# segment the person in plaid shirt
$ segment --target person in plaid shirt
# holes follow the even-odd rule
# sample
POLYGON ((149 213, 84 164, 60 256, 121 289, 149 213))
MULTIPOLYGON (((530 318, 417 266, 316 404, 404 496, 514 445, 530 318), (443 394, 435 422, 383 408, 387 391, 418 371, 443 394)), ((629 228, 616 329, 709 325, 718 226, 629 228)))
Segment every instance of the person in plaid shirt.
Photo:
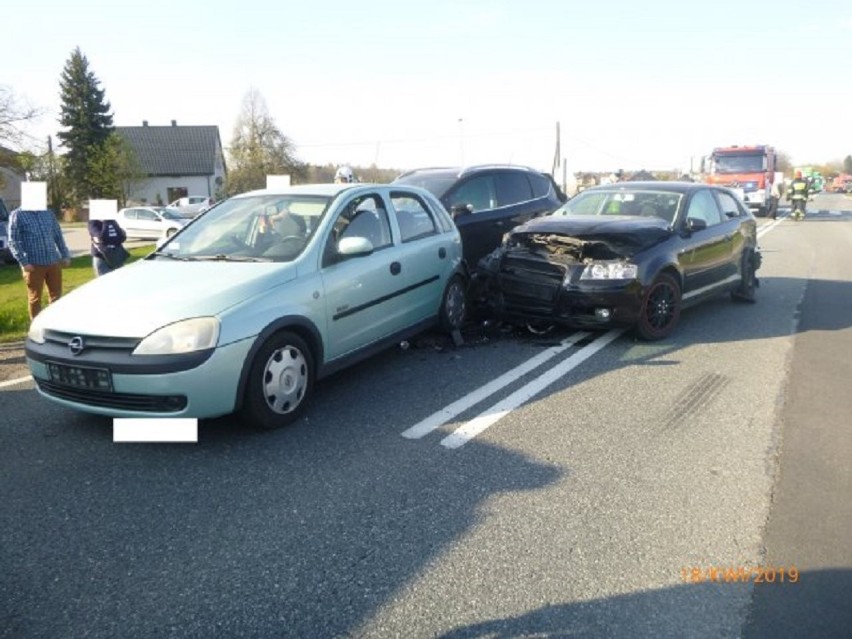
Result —
POLYGON ((62 267, 70 265, 70 254, 64 239, 62 231, 53 212, 49 210, 30 211, 17 208, 10 213, 8 232, 10 249, 21 266, 28 293, 28 310, 31 321, 40 311, 42 291, 46 283, 50 303, 56 301, 62 294, 62 267))

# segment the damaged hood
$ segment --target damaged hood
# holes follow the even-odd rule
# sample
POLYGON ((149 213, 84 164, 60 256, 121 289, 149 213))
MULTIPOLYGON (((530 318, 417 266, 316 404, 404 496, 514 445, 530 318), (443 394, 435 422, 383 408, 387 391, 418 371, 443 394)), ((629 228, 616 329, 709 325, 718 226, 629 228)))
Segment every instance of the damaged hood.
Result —
POLYGON ((547 242, 583 245, 590 243, 603 245, 615 256, 629 257, 669 238, 673 233, 667 221, 657 217, 618 216, 546 216, 534 219, 514 229, 511 233, 512 240, 518 241, 524 236, 535 236, 538 243, 547 242), (565 242, 566 238, 572 238, 581 242, 565 242))

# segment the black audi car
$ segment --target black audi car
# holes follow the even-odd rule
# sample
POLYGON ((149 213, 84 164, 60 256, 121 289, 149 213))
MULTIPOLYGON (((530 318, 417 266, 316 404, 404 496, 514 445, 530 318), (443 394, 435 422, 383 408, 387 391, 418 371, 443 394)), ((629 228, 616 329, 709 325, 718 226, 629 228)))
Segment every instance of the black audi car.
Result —
POLYGON ((680 182, 631 182, 588 188, 549 215, 537 218, 510 231, 499 248, 479 262, 482 275, 478 293, 487 308, 506 321, 541 327, 558 324, 574 327, 634 326, 640 337, 651 340, 668 336, 678 323, 682 306, 728 291, 735 299, 753 303, 758 282, 755 273, 761 261, 757 243, 755 218, 732 192, 722 187, 680 182))

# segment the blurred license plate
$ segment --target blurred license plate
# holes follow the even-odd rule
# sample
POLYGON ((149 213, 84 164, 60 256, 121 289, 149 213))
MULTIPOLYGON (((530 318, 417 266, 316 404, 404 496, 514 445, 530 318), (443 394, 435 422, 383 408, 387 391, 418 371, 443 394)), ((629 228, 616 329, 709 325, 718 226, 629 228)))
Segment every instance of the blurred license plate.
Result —
POLYGON ((72 366, 48 362, 47 365, 49 377, 53 382, 67 386, 104 391, 112 391, 111 373, 108 369, 78 366, 72 366))

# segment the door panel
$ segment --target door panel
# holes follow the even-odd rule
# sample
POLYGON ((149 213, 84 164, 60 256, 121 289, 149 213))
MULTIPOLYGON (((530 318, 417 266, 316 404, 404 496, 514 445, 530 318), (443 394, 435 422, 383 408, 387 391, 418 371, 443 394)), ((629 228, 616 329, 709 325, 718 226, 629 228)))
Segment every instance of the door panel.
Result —
POLYGON ((687 204, 686 221, 691 218, 701 220, 707 224, 706 228, 689 233, 684 231, 684 247, 681 253, 681 263, 684 275, 684 300, 709 292, 727 276, 726 271, 731 259, 732 243, 732 220, 723 220, 715 199, 709 189, 703 189, 696 192, 687 204))

